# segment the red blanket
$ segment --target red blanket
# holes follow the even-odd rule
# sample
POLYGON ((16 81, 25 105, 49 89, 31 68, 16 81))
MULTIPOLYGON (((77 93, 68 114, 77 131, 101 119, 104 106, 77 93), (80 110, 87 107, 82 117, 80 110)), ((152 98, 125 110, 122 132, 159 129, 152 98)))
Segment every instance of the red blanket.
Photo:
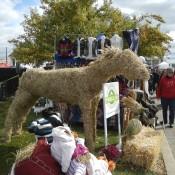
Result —
POLYGON ((18 163, 15 168, 15 175, 61 175, 61 170, 60 166, 53 158, 50 153, 50 146, 47 144, 46 144, 44 140, 39 140, 30 158, 24 160, 18 163))

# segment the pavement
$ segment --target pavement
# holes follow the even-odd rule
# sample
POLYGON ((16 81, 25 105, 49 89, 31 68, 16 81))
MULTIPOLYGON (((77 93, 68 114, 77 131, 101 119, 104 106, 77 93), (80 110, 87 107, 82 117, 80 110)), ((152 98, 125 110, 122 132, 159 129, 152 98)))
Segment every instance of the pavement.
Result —
MULTIPOLYGON (((167 172, 167 175, 175 175, 175 123, 173 128, 169 128, 168 126, 162 127, 164 126, 160 126, 162 125, 156 127, 157 130, 161 130, 163 134, 163 139, 161 147, 161 149, 164 161, 167 172)), ((158 111, 157 115, 159 119, 159 121, 162 121, 162 110, 161 110, 159 111, 158 111)), ((160 101, 159 101, 155 99, 156 104, 160 104, 160 101)))

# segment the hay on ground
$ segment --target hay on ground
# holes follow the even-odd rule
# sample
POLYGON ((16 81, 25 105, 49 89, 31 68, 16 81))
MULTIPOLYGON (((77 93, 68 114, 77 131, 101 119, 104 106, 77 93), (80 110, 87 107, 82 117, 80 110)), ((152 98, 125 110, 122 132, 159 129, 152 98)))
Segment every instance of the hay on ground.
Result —
POLYGON ((35 143, 30 143, 29 145, 17 151, 15 163, 17 164, 23 160, 24 160, 31 157, 32 154, 36 145, 35 143))
POLYGON ((143 127, 141 132, 139 134, 127 139, 123 147, 123 160, 134 165, 143 168, 148 169, 150 170, 153 165, 157 160, 159 158, 160 152, 160 148, 162 137, 162 135, 160 131, 155 131, 154 129, 147 127, 143 127))

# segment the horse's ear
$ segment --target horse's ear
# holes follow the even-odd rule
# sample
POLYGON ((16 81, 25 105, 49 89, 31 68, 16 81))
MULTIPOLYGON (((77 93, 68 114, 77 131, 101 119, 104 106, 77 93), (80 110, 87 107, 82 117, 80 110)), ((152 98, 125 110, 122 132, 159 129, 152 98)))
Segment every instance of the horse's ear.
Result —
POLYGON ((130 55, 136 57, 137 55, 130 49, 124 49, 123 52, 123 54, 130 55))
POLYGON ((104 49, 102 55, 103 53, 103 58, 106 59, 111 59, 116 57, 114 56, 122 52, 120 49, 112 47, 109 47, 104 49))
POLYGON ((126 50, 123 50, 120 56, 124 58, 130 58, 131 60, 136 59, 136 61, 138 56, 133 52, 133 51, 129 49, 124 49, 126 50))

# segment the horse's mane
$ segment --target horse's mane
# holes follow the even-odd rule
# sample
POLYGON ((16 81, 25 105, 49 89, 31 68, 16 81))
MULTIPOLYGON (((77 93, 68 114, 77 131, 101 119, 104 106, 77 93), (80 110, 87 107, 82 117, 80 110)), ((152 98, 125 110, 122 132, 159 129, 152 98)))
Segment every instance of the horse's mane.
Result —
POLYGON ((104 62, 106 60, 108 60, 112 58, 116 55, 117 55, 123 51, 117 48, 111 47, 107 47, 109 48, 106 48, 102 50, 102 54, 97 56, 96 60, 95 60, 89 64, 87 65, 89 66, 93 65, 97 63, 104 62))

